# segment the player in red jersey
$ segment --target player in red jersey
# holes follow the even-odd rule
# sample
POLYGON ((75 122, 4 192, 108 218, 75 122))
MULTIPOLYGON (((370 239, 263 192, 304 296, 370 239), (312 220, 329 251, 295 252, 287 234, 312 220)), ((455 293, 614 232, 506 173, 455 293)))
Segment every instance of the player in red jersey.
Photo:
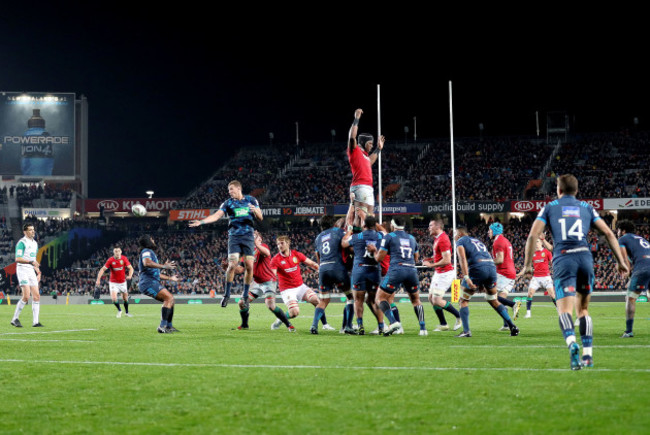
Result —
MULTIPOLYGON (((521 301, 514 302, 507 298, 509 292, 513 289, 517 276, 514 264, 513 249, 509 240, 503 236, 503 227, 501 223, 495 222, 489 226, 488 235, 493 241, 492 255, 497 269, 497 298, 500 303, 513 309, 512 321, 516 320, 521 306, 521 301)), ((498 330, 503 331, 511 331, 504 319, 504 325, 498 330)))
MULTIPOLYGON (((304 284, 300 264, 303 263, 315 270, 319 270, 319 265, 300 252, 290 248, 290 240, 288 236, 278 236, 276 241, 279 252, 272 259, 270 265, 271 269, 278 279, 278 283, 279 291, 284 303, 288 309, 288 318, 296 318, 299 314, 299 301, 309 301, 312 305, 317 306, 319 301, 317 294, 311 289, 304 284)), ((277 319, 270 328, 277 329, 281 323, 277 319)), ((321 318, 323 325, 328 324, 324 315, 321 318)), ((295 328, 289 323, 288 327, 291 332, 295 331, 295 328)))
POLYGON ((374 140, 372 135, 365 133, 359 134, 357 143, 357 136, 359 120, 363 112, 363 109, 356 109, 354 116, 354 120, 349 131, 347 153, 352 173, 352 180, 350 190, 350 195, 351 203, 346 218, 347 227, 353 226, 356 232, 360 232, 366 216, 374 214, 374 200, 373 179, 371 166, 374 164, 383 148, 385 140, 384 136, 379 137, 376 149, 370 153, 374 144, 374 140))
MULTIPOLYGON (((277 293, 277 278, 271 267, 271 252, 269 246, 264 242, 260 233, 257 231, 254 232, 254 241, 255 247, 254 252, 253 283, 248 296, 249 300, 249 304, 244 303, 243 298, 240 298, 239 305, 242 322, 237 329, 242 330, 249 329, 248 321, 249 317, 250 302, 251 302, 264 294, 265 299, 265 303, 269 310, 283 323, 289 328, 290 324, 284 312, 275 304, 277 293)), ((244 266, 239 266, 236 271, 238 273, 244 273, 244 266)))
POLYGON ((430 221, 428 229, 429 235, 434 238, 433 249, 434 256, 432 261, 423 260, 423 265, 427 267, 436 268, 431 280, 428 298, 433 307, 435 312, 439 319, 439 325, 433 332, 445 331, 449 330, 443 310, 450 312, 457 318, 453 329, 454 331, 462 327, 462 322, 459 311, 449 302, 444 300, 443 296, 451 287, 456 275, 452 262, 452 246, 449 238, 444 229, 444 222, 440 219, 435 219, 430 221))
POLYGON ((553 282, 550 271, 550 267, 553 257, 551 251, 552 247, 545 239, 543 232, 536 242, 536 250, 533 257, 533 276, 530 282, 527 297, 527 301, 526 306, 527 310, 525 318, 531 318, 531 309, 534 292, 542 287, 548 294, 555 305, 557 307, 553 282))
POLYGON ((107 260, 98 273, 95 286, 99 287, 101 283, 101 278, 106 270, 110 270, 109 285, 109 289, 111 298, 118 311, 116 317, 120 318, 122 314, 118 298, 118 293, 122 294, 125 313, 125 316, 132 317, 128 309, 128 295, 127 280, 131 280, 134 270, 128 259, 122 255, 122 249, 117 246, 113 248, 113 256, 107 260), (128 276, 127 276, 124 269, 128 270, 128 276))

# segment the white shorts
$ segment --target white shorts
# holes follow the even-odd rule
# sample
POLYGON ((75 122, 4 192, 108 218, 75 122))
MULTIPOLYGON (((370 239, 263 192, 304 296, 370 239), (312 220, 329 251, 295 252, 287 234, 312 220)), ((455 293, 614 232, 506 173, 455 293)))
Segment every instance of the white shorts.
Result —
POLYGON ((535 291, 541 288, 548 290, 553 288, 553 284, 551 276, 545 276, 543 277, 532 277, 529 288, 530 290, 535 291))
POLYGON ((450 289, 454 280, 456 275, 454 269, 446 272, 441 273, 435 272, 431 280, 431 283, 429 289, 429 293, 437 296, 442 297, 446 291, 450 289))
POLYGON ((109 280, 109 290, 111 295, 115 294, 124 293, 128 293, 127 289, 127 285, 126 281, 122 283, 110 282, 109 280))
POLYGON ((280 292, 283 302, 286 306, 290 301, 294 301, 298 302, 302 300, 305 295, 310 289, 309 287, 303 284, 301 286, 294 288, 287 289, 280 292))
POLYGON ((263 295, 266 297, 275 297, 277 294, 277 281, 269 281, 262 283, 258 283, 254 282, 249 292, 258 297, 263 295))
MULTIPOLYGON (((374 197, 374 192, 373 187, 365 185, 355 185, 350 187, 350 192, 355 194, 355 200, 369 205, 373 208, 375 204, 374 197)), ((373 212, 373 210, 369 210, 369 212, 373 212)))
POLYGON ((38 280, 36 276, 36 272, 32 266, 28 267, 16 267, 16 274, 18 282, 20 286, 25 286, 38 287, 38 280))
POLYGON ((515 283, 515 279, 506 278, 505 276, 498 274, 497 275, 497 293, 506 292, 504 293, 509 293, 513 288, 515 283))

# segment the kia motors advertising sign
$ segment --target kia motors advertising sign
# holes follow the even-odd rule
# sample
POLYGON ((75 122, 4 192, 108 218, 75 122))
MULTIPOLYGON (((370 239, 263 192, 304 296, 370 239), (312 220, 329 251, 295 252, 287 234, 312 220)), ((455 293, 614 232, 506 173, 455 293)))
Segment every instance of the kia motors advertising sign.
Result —
MULTIPOLYGON (((547 204, 553 200, 529 200, 527 201, 512 201, 511 204, 510 211, 515 212, 538 212, 547 204)), ((580 199, 583 201, 588 203, 593 206, 597 210, 604 210, 603 199, 580 199)))
POLYGON ((608 198, 603 200, 604 202, 604 209, 609 210, 615 209, 618 210, 623 210, 628 209, 633 210, 650 209, 650 198, 608 198))
POLYGON ((85 208, 85 212, 90 213, 95 212, 99 212, 102 206, 105 213, 122 212, 130 212, 133 205, 137 203, 141 204, 146 208, 148 212, 163 212, 172 210, 176 207, 178 202, 182 198, 115 198, 111 199, 88 199, 84 201, 85 208))
POLYGON ((34 93, 0 92, 0 175, 18 175, 44 177, 66 176, 71 177, 75 175, 75 93, 34 93))

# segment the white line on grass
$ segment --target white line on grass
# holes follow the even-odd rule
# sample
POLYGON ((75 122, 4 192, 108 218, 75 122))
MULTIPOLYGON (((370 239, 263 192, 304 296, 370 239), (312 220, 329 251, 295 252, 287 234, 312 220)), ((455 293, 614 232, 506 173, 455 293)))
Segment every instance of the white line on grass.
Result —
POLYGON ((97 331, 97 329, 72 329, 70 330, 66 330, 44 331, 22 332, 0 333, 0 335, 16 335, 37 334, 45 334, 60 333, 71 332, 92 331, 97 331))
MULTIPOLYGON (((311 370, 330 369, 337 370, 346 369, 359 371, 363 370, 378 371, 376 370, 408 371, 508 371, 524 372, 528 371, 539 372, 564 372, 570 370, 566 368, 537 368, 515 367, 399 367, 369 367, 349 366, 287 365, 236 364, 164 363, 130 362, 108 361, 71 361, 0 359, 0 362, 12 363, 59 364, 100 365, 113 365, 159 367, 220 368, 287 369, 306 369, 311 370)), ((650 369, 637 369, 626 367, 613 369, 591 368, 585 370, 591 372, 595 371, 602 372, 627 372, 650 373, 650 369)))
POLYGON ((92 340, 73 340, 75 339, 68 340, 64 339, 60 340, 55 339, 49 340, 51 339, 18 339, 4 338, 0 338, 0 341, 9 341, 30 342, 39 342, 37 343, 46 342, 95 342, 92 340))

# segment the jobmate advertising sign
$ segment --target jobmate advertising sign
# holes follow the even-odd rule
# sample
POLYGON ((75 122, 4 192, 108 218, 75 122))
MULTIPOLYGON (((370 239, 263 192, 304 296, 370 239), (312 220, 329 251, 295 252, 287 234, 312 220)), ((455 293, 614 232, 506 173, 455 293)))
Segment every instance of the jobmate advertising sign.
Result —
POLYGON ((75 93, 36 93, 0 92, 0 175, 45 177, 74 177, 75 147, 75 93))

